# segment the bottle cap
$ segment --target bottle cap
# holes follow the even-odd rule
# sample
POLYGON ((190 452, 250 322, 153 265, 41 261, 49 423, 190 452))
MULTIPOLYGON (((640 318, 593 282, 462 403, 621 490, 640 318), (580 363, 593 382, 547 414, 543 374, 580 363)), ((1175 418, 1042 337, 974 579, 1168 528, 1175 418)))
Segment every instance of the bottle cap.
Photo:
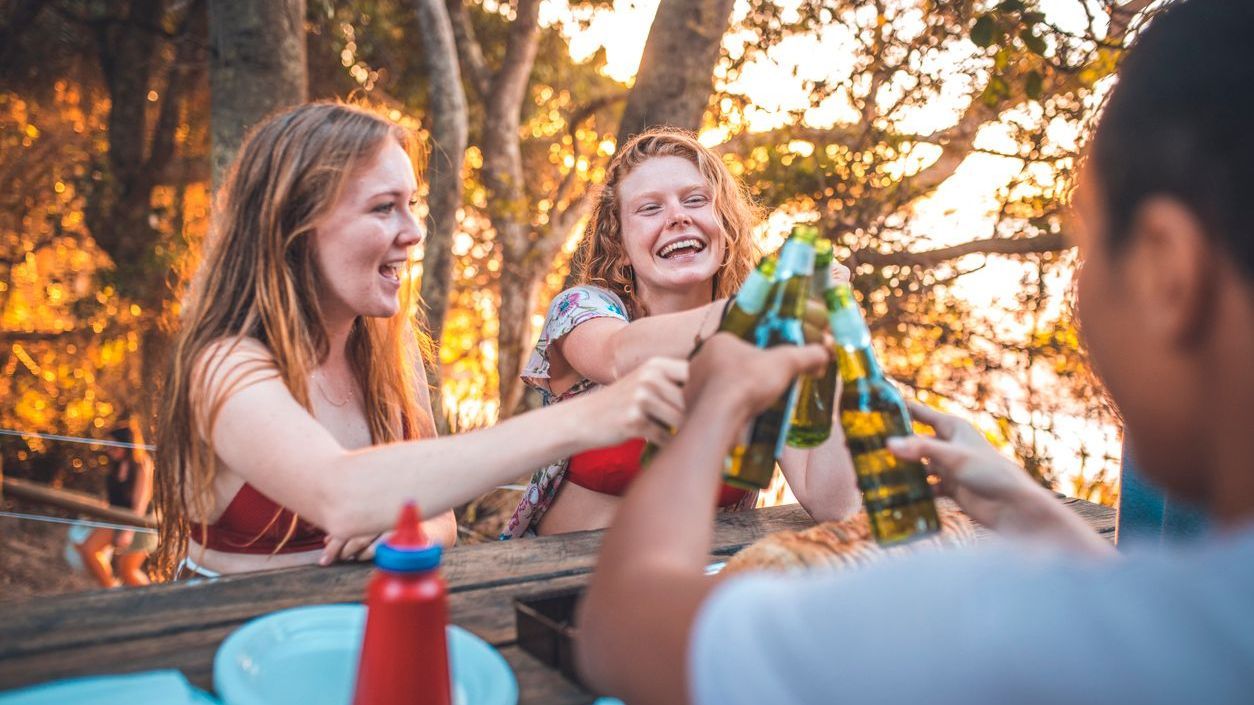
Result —
POLYGON ((405 503, 402 508, 394 531, 376 550, 374 562, 378 568, 392 572, 420 572, 435 569, 440 563, 443 547, 430 541, 421 527, 421 517, 415 502, 411 500, 405 503))

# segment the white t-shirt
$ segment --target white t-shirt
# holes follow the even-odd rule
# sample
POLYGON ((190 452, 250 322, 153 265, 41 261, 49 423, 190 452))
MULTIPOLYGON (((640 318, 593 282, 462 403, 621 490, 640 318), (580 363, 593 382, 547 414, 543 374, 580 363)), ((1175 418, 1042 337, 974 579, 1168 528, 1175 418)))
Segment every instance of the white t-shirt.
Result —
POLYGON ((715 590, 697 616, 689 656, 689 689, 695 705, 783 705, 818 703, 965 705, 1100 704, 1254 703, 1254 529, 1185 546, 1093 561, 1002 544, 966 551, 912 556, 865 569, 793 575, 750 575, 731 579, 715 590))

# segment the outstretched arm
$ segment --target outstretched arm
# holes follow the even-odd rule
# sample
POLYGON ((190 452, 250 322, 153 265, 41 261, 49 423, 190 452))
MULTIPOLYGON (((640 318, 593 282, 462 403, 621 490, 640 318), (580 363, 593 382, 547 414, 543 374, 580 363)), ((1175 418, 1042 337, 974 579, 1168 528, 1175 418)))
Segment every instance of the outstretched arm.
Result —
MULTIPOLYGON (((198 399, 220 400, 220 411, 207 435, 215 453, 232 469, 261 492, 336 536, 359 536, 387 531, 405 499, 416 499, 424 516, 435 517, 499 484, 556 459, 592 447, 603 446, 642 436, 665 443, 667 431, 657 423, 678 425, 680 412, 668 402, 670 391, 686 377, 686 362, 663 359, 645 366, 621 382, 564 403, 512 418, 491 428, 463 435, 388 444, 350 451, 343 448, 289 393, 260 344, 252 343, 218 350, 219 359, 205 360, 199 369, 206 372, 192 385, 203 392, 198 399)), ((212 404, 198 404, 199 419, 212 404)))
POLYGON ((710 339, 693 361, 685 394, 689 412, 675 438, 654 460, 649 470, 632 484, 604 541, 598 566, 582 608, 577 656, 582 671, 595 687, 625 697, 629 702, 678 703, 686 702, 686 662, 689 633, 699 607, 717 581, 702 575, 711 542, 715 501, 723 458, 740 428, 757 411, 769 405, 799 371, 818 367, 828 359, 821 347, 757 349, 724 333, 710 339))
POLYGON ((697 337, 705 338, 716 330, 726 299, 719 299, 709 304, 681 312, 649 316, 630 322, 614 318, 601 318, 583 323, 555 343, 550 353, 550 363, 555 366, 554 375, 567 369, 599 384, 607 384, 629 373, 654 356, 682 359, 690 355, 697 337))

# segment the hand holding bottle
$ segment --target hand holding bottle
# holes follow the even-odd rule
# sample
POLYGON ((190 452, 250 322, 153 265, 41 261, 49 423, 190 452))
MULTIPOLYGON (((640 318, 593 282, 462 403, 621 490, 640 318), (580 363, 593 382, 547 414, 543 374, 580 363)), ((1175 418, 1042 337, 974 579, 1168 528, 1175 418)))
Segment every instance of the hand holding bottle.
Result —
POLYGON ((683 389, 686 405, 691 407, 700 402, 718 406, 733 416, 737 423, 742 424, 775 402, 800 373, 820 370, 830 359, 828 351, 821 346, 815 345, 758 348, 724 332, 711 337, 692 360, 688 372, 688 380, 683 389))
POLYGON ((916 461, 926 459, 931 474, 939 479, 937 491, 954 499, 971 518, 997 531, 1007 520, 1024 514, 1024 505, 1042 501, 1052 501, 1052 497, 1021 468, 998 452, 976 428, 966 421, 915 401, 906 403, 914 418, 933 427, 937 436, 916 435, 889 439, 888 448, 901 459, 916 461))
POLYGON ((1065 507, 1047 490, 1032 479, 1026 471, 997 451, 977 429, 965 420, 913 401, 907 403, 913 417, 935 428, 936 437, 916 435, 889 439, 887 448, 897 456, 908 461, 928 460, 929 471, 940 480, 937 488, 940 493, 953 498, 972 519, 1000 533, 1049 539, 1072 548, 1100 554, 1114 550, 1084 523, 1080 517, 1065 507))
POLYGON ((688 361, 657 357, 649 360, 619 380, 562 406, 573 410, 581 420, 579 428, 595 437, 588 440, 591 448, 618 444, 630 439, 642 437, 658 445, 663 445, 671 438, 669 428, 678 428, 684 416, 684 400, 682 388, 688 378, 688 361))

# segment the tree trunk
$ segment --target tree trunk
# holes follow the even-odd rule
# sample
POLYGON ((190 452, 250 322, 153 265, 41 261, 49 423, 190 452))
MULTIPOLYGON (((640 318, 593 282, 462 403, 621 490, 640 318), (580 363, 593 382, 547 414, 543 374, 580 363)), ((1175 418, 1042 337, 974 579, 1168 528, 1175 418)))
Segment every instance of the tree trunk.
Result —
POLYGON ((511 415, 518 410, 524 390, 520 377, 524 360, 531 342, 530 318, 534 308, 538 282, 543 276, 543 269, 538 275, 521 260, 513 266, 502 266, 499 280, 500 296, 498 346, 498 362, 500 409, 501 419, 511 415))
POLYGON ((661 0, 645 46, 636 80, 629 97, 617 135, 617 144, 623 145, 629 137, 653 126, 666 125, 695 131, 699 128, 713 88, 713 70, 719 58, 722 40, 729 26, 733 0, 661 0))
POLYGON ((246 132, 268 115, 283 108, 304 102, 307 94, 306 39, 304 30, 305 0, 270 0, 259 2, 212 0, 209 4, 209 33, 212 52, 210 62, 212 169, 214 186, 220 183, 246 132))
POLYGON ((175 155, 175 136, 185 95, 196 81, 199 73, 198 48, 206 31, 203 2, 191 2, 186 8, 175 43, 175 56, 166 69, 163 81, 157 81, 160 41, 151 26, 169 11, 164 0, 137 0, 121 8, 121 16, 93 22, 97 53, 110 100, 106 178, 90 196, 84 213, 94 243, 113 260, 111 277, 120 295, 142 307, 143 346, 139 353, 139 366, 144 393, 135 410, 146 422, 150 421, 165 363, 165 332, 159 327, 168 293, 168 262, 154 254, 161 234, 150 221, 152 192, 175 155), (159 100, 155 123, 150 120, 150 90, 159 100))
POLYGON ((530 209, 524 192, 520 134, 521 110, 538 45, 539 33, 539 0, 519 0, 511 27, 505 55, 500 68, 493 77, 488 95, 484 96, 487 107, 483 134, 483 178, 490 198, 489 215, 502 256, 500 291, 498 354, 498 378, 502 418, 511 415, 521 397, 521 358, 530 336, 529 320, 535 286, 532 280, 530 209))
MULTIPOLYGON (((468 137, 467 105, 452 27, 447 8, 441 0, 415 0, 415 8, 423 35, 422 45, 429 73, 428 101, 428 126, 431 136, 430 155, 427 166, 428 194, 428 211, 421 294, 427 310, 427 323, 431 334, 438 342, 442 337, 452 277, 452 236, 457 224, 457 212, 463 203, 462 170, 468 137)), ((431 397, 437 423, 446 431, 440 393, 441 375, 438 361, 428 369, 428 379, 434 391, 431 397)))

